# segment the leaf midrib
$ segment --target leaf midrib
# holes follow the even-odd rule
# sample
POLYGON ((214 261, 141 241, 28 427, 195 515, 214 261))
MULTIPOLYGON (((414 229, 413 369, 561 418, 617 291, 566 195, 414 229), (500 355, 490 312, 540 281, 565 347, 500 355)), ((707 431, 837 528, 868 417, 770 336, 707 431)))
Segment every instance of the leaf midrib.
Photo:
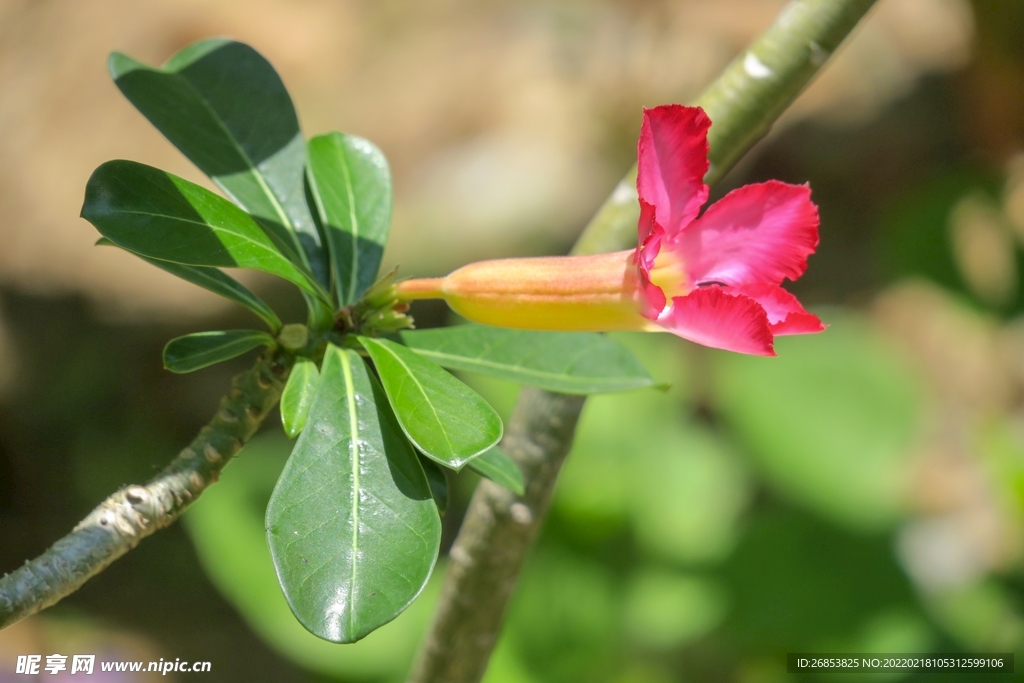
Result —
POLYGON ((356 607, 355 603, 358 568, 359 528, 360 471, 361 465, 359 431, 354 382, 349 358, 346 352, 339 350, 346 391, 346 397, 349 414, 350 457, 352 458, 353 490, 351 509, 352 538, 351 543, 352 558, 349 591, 349 633, 354 633, 356 628, 355 619, 356 607))
MULTIPOLYGON (((240 347, 248 345, 254 338, 252 337, 246 337, 227 341, 222 344, 215 346, 190 354, 186 359, 190 360, 193 359, 205 360, 212 356, 216 356, 220 351, 233 351, 240 347)), ((261 339, 259 343, 264 343, 261 339)))
POLYGON ((109 240, 111 245, 136 255, 155 266, 184 279, 246 307, 265 322, 275 333, 283 325, 275 312, 263 301, 242 284, 216 267, 185 264, 143 255, 130 250, 108 238, 103 238, 109 240), (184 277, 175 270, 189 273, 189 277, 184 277))
MULTIPOLYGON (((151 212, 117 209, 115 213, 145 216, 168 219, 207 228, 217 232, 223 232, 237 237, 276 257, 285 263, 292 264, 268 243, 263 243, 243 233, 224 226, 218 226, 206 221, 198 221, 184 217, 151 212)), ((180 265, 196 266, 196 264, 184 263, 180 265)))
POLYGON ((449 435, 433 404, 422 385, 415 376, 409 367, 393 350, 382 344, 373 342, 379 348, 384 350, 402 366, 408 376, 419 390, 423 396, 425 403, 429 406, 440 431, 444 437, 448 447, 448 451, 451 457, 456 457, 455 449, 451 442, 449 435))
MULTIPOLYGON (((303 272, 290 260, 274 247, 270 241, 263 243, 249 236, 242 232, 238 232, 228 227, 218 226, 208 222, 202 222, 178 216, 124 209, 114 209, 111 213, 127 214, 154 217, 187 223, 235 236, 259 248, 262 252, 276 257, 279 263, 287 266, 290 271, 287 276, 275 273, 284 277, 298 286, 305 292, 326 304, 330 296, 320 291, 320 286, 303 272), (308 283, 308 289, 300 284, 300 281, 308 283)), ((201 267, 214 267, 208 266, 170 261, 181 265, 201 267)), ((119 246, 123 246, 115 240, 110 240, 119 246)), ((261 229, 257 226, 259 233, 265 236, 261 229)), ((130 251, 128 247, 122 247, 130 251)))
MULTIPOLYGON (((223 352, 233 353, 237 356, 261 345, 272 343, 273 339, 264 333, 255 331, 248 334, 229 337, 225 336, 225 340, 220 343, 197 351, 193 351, 180 357, 173 363, 175 367, 192 368, 198 364, 203 364, 211 358, 217 357, 223 352), (244 350, 238 351, 239 347, 244 350)), ((209 334, 207 338, 214 338, 217 336, 209 334)), ((195 337, 199 339, 202 333, 198 333, 195 337)), ((207 367, 207 363, 198 367, 207 367)))
MULTIPOLYGON (((289 228, 290 232, 294 235, 296 228, 285 212, 256 165, 248 154, 235 138, 233 134, 223 121, 219 113, 187 77, 179 70, 172 73, 184 81, 195 94, 202 106, 207 109, 216 124, 247 165, 250 171, 256 179, 261 189, 270 201, 282 224, 289 228)), ((211 176, 221 189, 238 201, 234 196, 218 179, 224 176, 211 176)), ((304 258, 304 254, 299 253, 299 258, 304 258)), ((158 70, 164 73, 170 73, 162 70, 158 70)), ((237 203, 244 205, 241 201, 237 203)), ((296 251, 301 252, 301 248, 296 251)))
MULTIPOLYGON (((624 380, 616 378, 603 378, 591 376, 579 379, 569 375, 527 368, 521 365, 505 364, 474 357, 451 354, 410 346, 412 350, 433 360, 439 360, 455 361, 466 366, 474 365, 515 372, 537 378, 557 380, 572 384, 603 384, 622 385, 624 380)), ((638 377, 636 381, 640 381, 643 379, 638 377)))
POLYGON ((347 151, 342 144, 342 166, 346 193, 348 198, 349 218, 352 229, 350 233, 352 245, 351 247, 352 261, 348 296, 355 298, 358 279, 359 257, 358 241, 360 232, 359 222, 355 209, 355 200, 347 151))

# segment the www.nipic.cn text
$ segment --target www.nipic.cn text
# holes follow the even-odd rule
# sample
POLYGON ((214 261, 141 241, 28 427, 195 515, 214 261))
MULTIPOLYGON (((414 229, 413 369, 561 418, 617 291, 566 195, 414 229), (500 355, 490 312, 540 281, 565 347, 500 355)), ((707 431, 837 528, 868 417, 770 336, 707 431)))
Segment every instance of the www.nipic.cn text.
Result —
POLYGON ((18 655, 16 665, 15 674, 40 675, 44 673, 54 675, 65 671, 69 674, 78 674, 91 675, 97 669, 102 672, 155 672, 164 675, 173 672, 211 672, 211 663, 207 661, 199 661, 163 660, 146 662, 138 661, 100 661, 97 668, 96 654, 66 656, 68 655, 55 654, 46 656, 40 655, 18 655))

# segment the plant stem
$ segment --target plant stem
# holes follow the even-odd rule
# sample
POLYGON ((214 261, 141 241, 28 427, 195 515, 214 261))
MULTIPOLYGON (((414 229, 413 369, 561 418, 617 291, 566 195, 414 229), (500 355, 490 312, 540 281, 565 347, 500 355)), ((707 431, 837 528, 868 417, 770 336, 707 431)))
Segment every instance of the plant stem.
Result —
MULTIPOLYGON (((538 532, 560 468, 571 443, 582 400, 534 389, 523 389, 503 445, 523 470, 527 491, 522 498, 485 480, 478 486, 450 554, 451 560, 436 615, 411 671, 407 683, 478 683, 482 678, 499 635, 504 612, 522 566, 538 532)), ((792 0, 775 21, 697 100, 713 123, 709 133, 711 167, 705 179, 710 185, 722 178, 752 145, 761 139, 865 14, 876 0, 792 0)), ((617 251, 635 245, 639 207, 635 188, 636 166, 632 167, 590 222, 574 247, 573 254, 591 254, 617 251)))
MULTIPOLYGON (((751 147, 768 133, 774 123, 811 80, 877 0, 792 0, 768 29, 730 64, 726 69, 693 103, 703 108, 712 122, 708 137, 710 166, 704 182, 712 185, 719 181, 751 147)), ((575 255, 615 251, 635 246, 639 206, 635 187, 637 170, 634 164, 586 227, 572 251, 575 255)))
POLYGON ((482 480, 475 492, 456 543, 450 554, 446 578, 432 630, 427 639, 410 680, 417 681, 480 681, 500 630, 505 607, 515 585, 522 562, 537 535, 562 462, 569 450, 584 397, 556 394, 525 387, 501 447, 520 465, 527 485, 522 497, 488 480, 482 480))
POLYGON ((211 484, 217 480, 223 467, 253 435, 279 398, 292 361, 290 356, 268 352, 248 371, 233 378, 231 392, 221 400, 219 410, 192 442, 161 472, 146 484, 128 486, 113 494, 97 507, 66 536, 59 540, 40 556, 0 579, 0 629, 56 603, 138 544, 143 538, 170 524, 211 484))
POLYGON ((397 298, 402 301, 409 301, 423 299, 439 299, 444 298, 443 286, 444 278, 424 278, 422 279, 413 279, 400 282, 395 286, 397 298))

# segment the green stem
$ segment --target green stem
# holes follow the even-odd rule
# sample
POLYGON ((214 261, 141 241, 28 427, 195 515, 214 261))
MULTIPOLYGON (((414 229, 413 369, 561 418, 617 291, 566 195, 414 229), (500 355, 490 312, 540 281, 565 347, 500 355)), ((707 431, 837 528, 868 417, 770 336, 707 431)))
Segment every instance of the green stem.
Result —
POLYGON ((96 508, 70 532, 41 555, 0 579, 0 629, 54 604, 77 589, 153 532, 170 524, 211 484, 217 480, 223 467, 253 435, 279 398, 292 361, 290 356, 268 352, 248 371, 233 378, 231 393, 221 400, 219 410, 192 442, 161 472, 146 484, 128 486, 113 494, 96 508))
MULTIPOLYGON (((876 0, 792 0, 766 31, 731 63, 726 69, 693 103, 703 108, 712 122, 708 137, 710 166, 704 182, 712 185, 719 181, 751 147, 768 133, 774 123, 812 79, 876 0)), ((589 223, 573 248, 573 254, 587 254, 617 251, 635 246, 639 208, 635 186, 637 169, 634 164, 589 223)))
MULTIPOLYGON (((477 489, 450 555, 451 560, 437 611, 413 667, 407 683, 477 683, 482 679, 501 628, 504 612, 519 573, 540 527, 562 463, 571 443, 582 400, 528 388, 521 395, 503 445, 523 470, 528 492, 521 498, 485 480, 477 489)), ((738 57, 697 100, 713 122, 709 135, 711 166, 705 180, 710 184, 719 180, 752 145, 762 138, 873 4, 875 0, 792 0, 769 29, 738 57)), ((573 254, 591 254, 618 251, 635 245, 638 214, 635 165, 592 219, 574 247, 573 254)))

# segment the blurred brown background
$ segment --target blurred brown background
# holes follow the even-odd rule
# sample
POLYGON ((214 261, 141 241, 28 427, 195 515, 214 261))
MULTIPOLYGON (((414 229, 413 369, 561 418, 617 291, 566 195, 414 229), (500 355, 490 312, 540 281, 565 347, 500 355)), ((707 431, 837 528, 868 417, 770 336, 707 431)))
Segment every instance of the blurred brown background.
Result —
MULTIPOLYGON (((231 2, 152 1, 144 3, 5 0, 0 5, 0 151, 5 161, 0 179, 0 203, 5 247, 0 254, 0 279, 21 289, 39 292, 86 292, 101 310, 129 310, 163 316, 189 315, 215 306, 214 299, 117 252, 91 248, 94 233, 78 217, 85 180, 96 166, 110 158, 138 159, 200 182, 205 179, 126 102, 106 75, 106 56, 115 49, 156 65, 188 43, 209 36, 228 36, 254 44, 277 67, 293 95, 307 134, 338 129, 373 139, 387 153, 395 175, 397 213, 388 260, 414 270, 440 272, 479 257, 563 250, 631 161, 641 106, 690 100, 776 15, 784 3, 766 0, 719 0, 715 2, 461 2, 333 2, 324 0, 231 2)), ((965 67, 975 35, 972 8, 963 0, 890 0, 881 2, 871 19, 786 118, 788 126, 807 117, 830 126, 854 126, 869 119, 892 100, 906 94, 920 77, 965 67)))

